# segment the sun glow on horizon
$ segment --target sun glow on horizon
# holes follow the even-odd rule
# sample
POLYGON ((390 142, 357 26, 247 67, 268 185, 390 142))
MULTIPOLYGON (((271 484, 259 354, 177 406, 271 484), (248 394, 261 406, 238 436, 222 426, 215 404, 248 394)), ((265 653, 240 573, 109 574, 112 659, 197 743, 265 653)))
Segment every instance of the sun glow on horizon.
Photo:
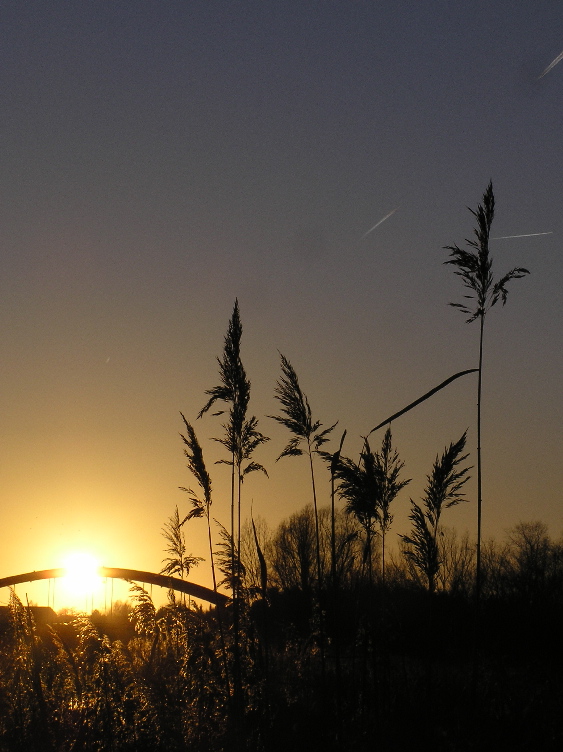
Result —
POLYGON ((100 574, 100 563, 95 556, 87 552, 72 552, 65 556, 63 563, 65 574, 61 579, 61 583, 65 601, 72 601, 72 605, 77 604, 86 604, 103 591, 103 579, 100 574))

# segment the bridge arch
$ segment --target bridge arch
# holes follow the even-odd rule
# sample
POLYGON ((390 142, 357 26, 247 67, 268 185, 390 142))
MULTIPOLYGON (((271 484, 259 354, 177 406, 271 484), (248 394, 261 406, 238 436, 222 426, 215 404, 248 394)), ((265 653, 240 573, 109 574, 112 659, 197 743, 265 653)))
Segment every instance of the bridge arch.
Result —
MULTIPOLYGON (((147 583, 184 593, 190 596, 210 603, 216 606, 223 606, 229 600, 227 596, 204 586, 174 577, 138 570, 124 568, 102 567, 97 570, 100 577, 119 579, 147 583)), ((7 587, 22 583, 48 579, 63 578, 67 573, 66 568, 55 568, 36 571, 4 578, 0 578, 0 588, 7 587)))

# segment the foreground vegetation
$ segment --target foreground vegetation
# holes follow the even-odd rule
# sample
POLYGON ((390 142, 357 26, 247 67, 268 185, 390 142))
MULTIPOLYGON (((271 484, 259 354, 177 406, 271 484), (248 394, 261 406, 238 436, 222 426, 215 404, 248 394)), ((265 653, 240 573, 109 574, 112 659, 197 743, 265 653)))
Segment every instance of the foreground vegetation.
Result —
MULTIPOLYGON (((482 623, 486 627, 474 641, 472 596, 475 564, 474 542, 444 528, 439 542, 441 566, 433 593, 407 555, 390 556, 384 585, 381 578, 381 546, 372 545, 373 574, 369 578, 361 531, 351 516, 341 513, 336 516, 337 587, 318 590, 314 509, 309 507, 293 515, 269 535, 263 525, 257 525, 271 584, 263 594, 261 568, 251 525, 243 527, 238 636, 242 704, 233 704, 233 607, 203 612, 199 607, 172 601, 157 613, 147 593, 136 586, 132 592, 133 603, 112 618, 76 616, 48 626, 35 625, 28 609, 12 593, 9 626, 0 641, 0 750, 273 750, 323 748, 329 750, 400 750, 425 747, 441 750, 528 749, 560 750, 563 737, 560 709, 563 698, 560 628, 563 612, 563 543, 551 540, 541 523, 519 524, 503 542, 489 541, 483 548, 482 623)), ((330 509, 319 509, 320 565, 328 583, 331 564, 330 509)))

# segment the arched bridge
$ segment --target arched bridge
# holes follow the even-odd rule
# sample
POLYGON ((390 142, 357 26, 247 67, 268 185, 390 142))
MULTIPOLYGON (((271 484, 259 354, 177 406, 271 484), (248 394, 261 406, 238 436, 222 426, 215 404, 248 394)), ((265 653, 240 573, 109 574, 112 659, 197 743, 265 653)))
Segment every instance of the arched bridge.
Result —
MULTIPOLYGON (((107 567, 102 566, 97 570, 100 577, 120 579, 151 584, 184 593, 192 597, 206 601, 217 606, 224 605, 229 598, 225 595, 203 586, 174 577, 138 570, 107 567)), ((36 571, 4 578, 0 578, 0 588, 27 582, 64 577, 67 573, 66 568, 58 568, 36 571)))

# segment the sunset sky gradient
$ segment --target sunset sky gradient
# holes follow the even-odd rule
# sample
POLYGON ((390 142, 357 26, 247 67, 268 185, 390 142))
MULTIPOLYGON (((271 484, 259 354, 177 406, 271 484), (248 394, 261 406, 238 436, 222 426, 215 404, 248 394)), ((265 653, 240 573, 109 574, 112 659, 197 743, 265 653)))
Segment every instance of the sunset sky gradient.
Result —
MULTIPOLYGON (((339 420, 334 443, 346 427, 345 455, 358 456, 362 434, 452 374, 478 365, 478 326, 447 306, 464 295, 442 248, 472 235, 474 209, 492 178, 497 204, 493 237, 551 233, 491 242, 497 276, 518 265, 530 269, 530 277, 512 282, 507 306, 494 308, 486 321, 483 414, 483 534, 500 536, 520 520, 544 520, 555 537, 563 533, 562 471, 563 193, 563 63, 540 75, 563 49, 563 3, 517 0, 415 3, 399 0, 344 2, 189 0, 82 2, 9 0, 0 5, 0 212, 2 249, 0 259, 0 455, 2 542, 0 576, 58 566, 67 550, 90 550, 103 565, 159 571, 165 554, 161 529, 178 504, 187 513, 189 499, 177 487, 193 485, 182 454, 180 410, 193 422, 218 378, 216 362, 236 296, 244 328, 241 356, 253 386, 250 409, 271 441, 255 455, 271 476, 250 475, 244 485, 245 511, 275 524, 310 501, 306 461, 290 457, 274 463, 289 436, 266 415, 274 413, 280 351, 293 363, 316 416, 327 426, 339 420)), ((392 434, 412 482, 395 503, 392 536, 408 528, 409 495, 418 499, 436 454, 469 428, 468 446, 475 464, 476 376, 470 374, 395 422, 392 434)), ((214 516, 229 525, 230 469, 220 464, 220 419, 207 415, 195 423, 214 482, 214 516)), ((467 487, 469 503, 448 511, 444 523, 476 531, 475 473, 467 487)), ((206 556, 205 521, 195 519, 185 528, 191 553, 206 556)), ((328 473, 318 464, 320 501, 329 503, 328 473)), ((209 586, 208 562, 192 578, 209 586)))

